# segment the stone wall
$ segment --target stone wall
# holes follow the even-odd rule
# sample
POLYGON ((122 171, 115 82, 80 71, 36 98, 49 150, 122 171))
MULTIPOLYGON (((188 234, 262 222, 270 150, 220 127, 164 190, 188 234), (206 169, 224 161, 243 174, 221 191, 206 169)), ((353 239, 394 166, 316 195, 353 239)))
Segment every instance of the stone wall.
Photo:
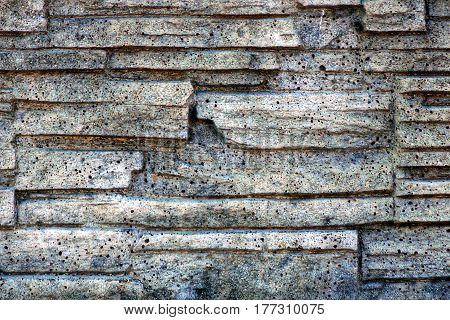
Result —
POLYGON ((448 299, 450 224, 450 121, 449 0, 0 0, 0 298, 7 299, 369 299, 448 299))

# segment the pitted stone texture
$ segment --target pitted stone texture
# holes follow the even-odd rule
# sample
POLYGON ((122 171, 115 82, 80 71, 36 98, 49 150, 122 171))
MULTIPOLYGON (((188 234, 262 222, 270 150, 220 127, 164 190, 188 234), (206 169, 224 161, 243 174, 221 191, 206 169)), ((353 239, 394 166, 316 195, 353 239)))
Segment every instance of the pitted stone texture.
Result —
POLYGON ((358 6, 361 4, 361 0, 298 0, 296 1, 302 5, 302 6, 309 7, 309 6, 314 7, 333 7, 338 6, 336 7, 343 6, 358 6))
POLYGON ((106 57, 106 52, 99 50, 28 50, 26 51, 13 50, 9 51, 0 51, 0 70, 14 71, 25 70, 50 70, 93 69, 101 69, 105 67, 106 57))
POLYGON ((396 300, 433 300, 437 299, 448 300, 450 297, 448 288, 450 284, 450 281, 441 281, 425 281, 392 283, 386 282, 370 282, 363 285, 359 299, 396 300))
POLYGON ((15 224, 16 217, 15 210, 16 210, 15 205, 15 195, 14 190, 8 189, 0 189, 0 226, 10 226, 15 224))
POLYGON ((135 185, 137 191, 148 195, 197 196, 228 195, 310 194, 341 193, 358 193, 383 191, 392 190, 392 176, 391 155, 385 151, 377 151, 344 153, 340 152, 292 151, 281 150, 269 151, 237 150, 229 148, 203 147, 199 145, 189 145, 182 149, 155 150, 149 153, 146 172, 135 185))
POLYGON ((300 232, 278 231, 256 231, 234 232, 214 232, 158 232, 144 233, 136 244, 134 251, 138 252, 143 251, 174 251, 184 250, 251 251, 267 251, 290 250, 298 251, 307 250, 313 251, 330 250, 340 250, 357 251, 357 235, 356 231, 306 231, 300 232))
POLYGON ((111 58, 110 63, 111 68, 116 69, 145 69, 178 70, 240 70, 244 69, 255 70, 273 70, 278 69, 278 64, 276 55, 270 52, 233 51, 229 50, 207 50, 203 51, 174 51, 160 52, 148 51, 122 52, 114 53, 111 58))
POLYGON ((430 16, 441 17, 449 17, 450 15, 450 5, 449 0, 429 0, 428 2, 427 0, 428 6, 428 12, 430 16))
POLYGON ((76 104, 34 104, 19 103, 16 111, 15 128, 17 133, 24 135, 65 135, 88 136, 108 136, 177 139, 188 139, 188 118, 189 106, 186 102, 185 106, 178 107, 162 106, 146 104, 100 103, 94 104, 90 103, 76 104))
POLYGON ((156 1, 152 0, 81 0, 52 0, 50 3, 50 14, 59 16, 63 15, 118 15, 127 14, 160 15, 174 14, 181 15, 230 15, 234 16, 241 15, 284 15, 291 14, 296 12, 296 0, 248 0, 244 2, 237 0, 160 0, 156 1))
POLYGON ((49 229, 19 229, 0 232, 0 272, 5 273, 44 273, 80 273, 84 272, 97 273, 110 273, 125 272, 130 264, 131 248, 135 239, 134 235, 130 232, 112 230, 78 229, 73 230, 69 229, 53 228, 49 229))
POLYGON ((34 300, 88 300, 86 299, 98 300, 139 299, 143 297, 144 293, 142 284, 128 277, 114 276, 59 276, 49 275, 21 276, 4 276, 0 277, 0 299, 4 300, 11 299, 34 300))
POLYGON ((396 199, 395 221, 404 222, 450 222, 450 198, 423 198, 419 199, 413 198, 411 199, 396 199))
POLYGON ((288 93, 278 94, 270 92, 259 93, 204 93, 197 96, 197 104, 196 109, 198 118, 212 120, 228 142, 253 148, 306 148, 310 147, 321 148, 374 147, 388 147, 391 141, 391 116, 389 111, 391 106, 391 95, 364 92, 358 93, 329 92, 325 93, 288 93))
POLYGON ((127 188, 130 183, 132 170, 134 171, 142 169, 143 157, 142 153, 138 152, 89 151, 51 150, 28 149, 20 149, 18 152, 18 170, 16 178, 16 189, 21 190, 71 189, 104 189, 127 188))
POLYGON ((355 298, 357 293, 354 289, 357 281, 357 256, 351 253, 300 254, 288 253, 271 254, 267 253, 251 254, 217 253, 162 253, 138 255, 133 257, 133 276, 142 281, 149 298, 160 299, 310 299, 328 299, 355 298))
POLYGON ((435 93, 450 92, 450 77, 442 77, 438 76, 436 77, 403 77, 399 78, 398 83, 398 88, 397 88, 400 93, 416 93, 425 92, 435 93))
POLYGON ((205 200, 136 198, 116 195, 108 197, 90 196, 79 198, 30 200, 20 201, 18 205, 18 211, 19 223, 27 225, 67 225, 71 224, 80 225, 133 225, 160 228, 191 228, 276 227, 291 227, 347 225, 363 224, 388 221, 393 221, 393 198, 335 198, 296 200, 256 199, 209 199, 205 200))
POLYGON ((395 52, 387 51, 371 51, 364 54, 362 58, 364 62, 363 66, 365 71, 398 73, 411 72, 449 72, 450 68, 449 64, 450 58, 450 53, 446 52, 440 52, 426 51, 422 52, 400 51, 395 52))
POLYGON ((413 227, 387 228, 368 230, 362 231, 362 270, 364 279, 394 279, 417 278, 427 278, 446 277, 448 274, 448 250, 450 243, 450 233, 448 227, 429 227, 413 227))
MULTIPOLYGON (((15 153, 13 145, 14 133, 13 126, 12 126, 14 115, 11 113, 2 113, 0 110, 0 170, 10 170, 15 168, 15 153)), ((7 104, 4 111, 11 111, 9 108, 11 104, 7 104)))
POLYGON ((364 22, 366 31, 381 32, 387 32, 398 31, 403 32, 426 31, 426 24, 425 17, 426 15, 425 0, 404 0, 400 1, 384 0, 362 0, 365 12, 365 18, 364 22))
POLYGON ((14 95, 16 99, 21 100, 44 102, 81 102, 85 103, 92 102, 108 102, 113 103, 120 102, 126 104, 145 104, 170 107, 175 106, 181 107, 186 105, 192 93, 192 85, 187 81, 147 81, 112 79, 104 76, 85 74, 66 74, 60 75, 17 76, 14 87, 14 95))
POLYGON ((47 26, 47 22, 45 8, 45 0, 2 0, 0 4, 0 32, 27 32, 46 31, 47 26))

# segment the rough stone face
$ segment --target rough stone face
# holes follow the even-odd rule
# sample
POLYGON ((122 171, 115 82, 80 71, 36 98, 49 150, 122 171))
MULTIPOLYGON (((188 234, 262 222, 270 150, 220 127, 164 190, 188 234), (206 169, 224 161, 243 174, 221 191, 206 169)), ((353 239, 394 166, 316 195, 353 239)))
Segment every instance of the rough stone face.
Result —
POLYGON ((406 227, 402 228, 387 228, 362 231, 362 247, 363 245, 362 270, 364 279, 392 279, 445 277, 448 273, 448 249, 450 242, 449 229, 444 227, 406 227))
POLYGON ((107 273, 124 272, 130 266, 130 259, 131 247, 134 241, 134 236, 131 232, 118 231, 83 229, 70 230, 70 229, 52 228, 48 229, 21 229, 2 231, 0 235, 0 272, 5 273, 31 273, 36 272, 45 273, 80 273, 84 272, 95 273, 107 273))
POLYGON ((449 0, 0 0, 0 299, 448 299, 450 196, 450 25, 449 0))
POLYGON ((316 152, 308 151, 304 152, 286 151, 251 151, 211 147, 207 148, 193 145, 181 150, 160 150, 150 153, 146 167, 145 181, 139 184, 138 190, 148 194, 170 195, 175 196, 242 195, 300 194, 351 193, 359 193, 390 190, 392 186, 390 155, 383 151, 347 153, 337 152, 316 152))
POLYGON ((164 299, 259 299, 264 297, 270 299, 339 299, 345 297, 354 298, 358 295, 354 289, 357 281, 357 257, 352 253, 332 253, 314 254, 280 253, 235 254, 231 253, 162 253, 158 254, 147 254, 134 256, 132 273, 134 277, 142 281, 149 298, 164 299))
POLYGON ((61 150, 57 151, 33 149, 19 149, 17 157, 18 167, 18 171, 16 179, 16 186, 18 190, 72 189, 105 189, 126 188, 129 186, 132 171, 140 170, 142 167, 143 158, 141 153, 137 152, 81 151, 71 151, 61 150))
POLYGON ((15 223, 16 217, 15 210, 15 197, 14 190, 6 189, 0 189, 0 226, 7 226, 14 225, 15 223))
POLYGON ((50 4, 50 13, 53 15, 81 15, 86 14, 91 15, 114 14, 120 15, 129 13, 136 14, 156 15, 161 14, 210 15, 260 15, 269 14, 278 15, 296 13, 296 0, 248 0, 244 2, 237 0, 161 0, 157 1, 151 0, 81 0, 52 0, 50 4))
POLYGON ((0 4, 0 32, 26 32, 45 31, 47 26, 47 20, 45 16, 45 0, 3 0, 0 4))
POLYGON ((385 32, 400 31, 404 32, 413 31, 426 31, 425 15, 426 15, 425 0, 406 0, 402 1, 380 0, 362 0, 365 12, 365 28, 367 31, 380 32, 385 32))
POLYGON ((142 284, 127 277, 119 276, 47 276, 4 276, 0 278, 0 299, 4 300, 9 299, 38 300, 83 300, 90 299, 94 300, 121 299, 139 299, 143 297, 143 288, 142 284))
POLYGON ((356 251, 357 247, 357 235, 355 231, 316 231, 294 232, 261 232, 254 231, 250 232, 208 232, 204 233, 188 232, 182 232, 146 233, 140 238, 135 247, 135 251, 166 251, 189 250, 203 250, 262 251, 293 250, 297 251, 306 250, 343 250, 356 251))
POLYGON ((389 221, 393 219, 393 201, 389 198, 339 198, 295 200, 260 199, 209 199, 205 200, 140 198, 119 196, 99 197, 87 196, 83 198, 50 200, 42 199, 20 201, 18 205, 19 223, 26 225, 67 225, 71 224, 80 225, 114 225, 118 224, 144 226, 159 228, 183 228, 260 227, 270 226, 275 227, 289 227, 350 225, 389 221))
POLYGON ((388 146, 391 139, 389 131, 391 122, 389 111, 391 102, 390 95, 366 93, 291 93, 275 94, 269 93, 231 93, 205 93, 198 96, 196 109, 198 118, 212 120, 228 142, 254 148, 300 148, 311 147, 332 148, 388 146))
POLYGON ((268 52, 235 51, 227 50, 208 50, 206 51, 178 51, 158 52, 148 51, 126 52, 119 52, 112 55, 110 63, 112 69, 140 69, 183 70, 240 70, 244 69, 255 70, 271 70, 278 69, 277 57, 274 53, 268 52))
POLYGON ((448 281, 418 281, 416 282, 402 282, 398 283, 380 282, 371 282, 363 285, 360 299, 394 300, 433 300, 438 299, 447 300, 450 298, 448 288, 450 284, 448 281))
POLYGON ((43 70, 86 69, 101 69, 105 67, 106 58, 106 54, 104 51, 96 50, 43 50, 15 51, 0 51, 0 70, 9 70, 13 71, 18 70, 43 70))

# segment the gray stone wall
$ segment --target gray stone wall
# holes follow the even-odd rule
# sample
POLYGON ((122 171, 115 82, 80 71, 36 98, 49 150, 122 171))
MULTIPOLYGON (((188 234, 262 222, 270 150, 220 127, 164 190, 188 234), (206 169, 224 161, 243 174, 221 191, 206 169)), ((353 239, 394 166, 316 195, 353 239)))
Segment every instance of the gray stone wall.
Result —
POLYGON ((0 299, 448 299, 450 224, 450 123, 449 4, 447 0, 80 0, 0 0, 0 299))

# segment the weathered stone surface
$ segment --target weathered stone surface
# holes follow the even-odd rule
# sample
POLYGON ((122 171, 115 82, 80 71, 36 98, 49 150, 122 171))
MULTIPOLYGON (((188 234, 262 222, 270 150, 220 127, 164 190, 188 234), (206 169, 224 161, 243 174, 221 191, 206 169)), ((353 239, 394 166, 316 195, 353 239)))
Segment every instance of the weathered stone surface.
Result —
POLYGON ((393 220, 393 198, 331 198, 296 200, 256 199, 209 199, 205 200, 177 199, 160 199, 125 197, 121 196, 97 197, 86 196, 82 198, 49 200, 42 199, 20 201, 18 205, 18 216, 20 224, 29 225, 67 225, 71 224, 86 225, 115 225, 119 224, 145 226, 159 228, 195 228, 272 227, 288 227, 352 225, 389 221, 393 220))
POLYGON ((422 52, 398 51, 394 52, 386 51, 371 51, 364 54, 362 58, 364 62, 363 67, 364 71, 401 73, 408 72, 449 72, 450 53, 446 52, 433 51, 429 52, 426 51, 422 52))
POLYGON ((292 51, 283 51, 277 55, 279 62, 279 69, 285 71, 292 71, 305 73, 318 72, 341 72, 350 73, 360 68, 361 62, 361 58, 358 53, 351 51, 316 51, 312 52, 292 51))
POLYGON ((168 52, 153 51, 119 52, 113 54, 110 61, 110 67, 114 69, 151 69, 174 70, 239 70, 243 69, 258 70, 271 70, 278 69, 278 62, 275 54, 270 52, 233 51, 229 50, 207 50, 205 51, 166 51, 168 52))
POLYGON ((433 227, 415 227, 389 228, 366 230, 362 232, 362 270, 364 279, 384 279, 415 278, 423 278, 446 277, 448 274, 448 248, 450 244, 450 234, 448 228, 442 227, 433 227))
POLYGON ((450 21, 434 20, 427 20, 427 32, 420 34, 415 33, 413 34, 404 34, 406 33, 396 34, 389 33, 387 34, 383 33, 379 34, 375 33, 371 33, 366 35, 361 35, 359 42, 360 47, 366 49, 378 50, 399 49, 450 49, 450 39, 447 35, 450 30, 450 21))
POLYGON ((404 77, 399 79, 398 84, 398 91, 401 93, 407 93, 430 92, 434 92, 438 93, 445 92, 450 92, 450 77, 404 77))
POLYGON ((0 170, 11 170, 15 168, 15 162, 16 160, 15 155, 15 151, 10 149, 0 149, 0 170))
POLYGON ((424 152, 401 152, 399 156, 398 162, 398 166, 403 167, 439 167, 450 166, 450 153, 443 151, 428 152, 422 151, 424 152))
POLYGON ((0 189, 0 226, 7 226, 14 225, 16 220, 15 205, 15 197, 14 190, 8 189, 0 189))
POLYGON ((242 254, 230 253, 156 253, 133 256, 132 275, 143 282, 149 298, 164 299, 302 299, 327 299, 356 298, 357 293, 354 289, 357 282, 357 256, 352 253, 325 253, 321 254, 271 253, 242 254))
POLYGON ((446 147, 450 146, 450 123, 418 123, 410 122, 408 123, 400 123, 397 125, 396 132, 400 145, 404 148, 414 148, 423 147, 427 148, 438 147, 446 147))
POLYGON ((422 198, 402 199, 400 198, 395 201, 396 205, 395 214, 395 220, 402 222, 446 222, 450 221, 450 198, 422 198))
POLYGON ((144 104, 99 103, 101 104, 40 104, 36 105, 24 104, 18 104, 14 126, 18 134, 25 135, 77 135, 138 137, 176 139, 186 139, 188 135, 188 115, 189 109, 188 103, 181 107, 175 107, 144 104))
POLYGON ((293 20, 288 18, 252 20, 236 20, 214 19, 207 22, 202 18, 188 17, 181 18, 165 17, 145 17, 147 18, 67 19, 55 20, 49 27, 50 44, 59 47, 112 47, 135 46, 158 47, 252 47, 297 47, 300 43, 293 20))
POLYGON ((392 189, 392 171, 389 153, 384 151, 358 152, 351 153, 307 151, 303 152, 282 150, 276 151, 251 151, 190 145, 183 149, 176 150, 172 149, 153 151, 149 153, 146 173, 141 181, 136 183, 136 191, 151 194, 183 196, 232 195, 306 194, 343 193, 359 193, 385 191, 392 189))
POLYGON ((450 15, 450 5, 449 0, 429 0, 428 2, 427 0, 428 6, 428 13, 430 16, 441 17, 449 17, 450 15))
POLYGON ((144 293, 142 284, 128 277, 118 276, 45 276, 4 276, 0 277, 0 299, 4 300, 11 299, 36 300, 83 300, 90 299, 94 300, 121 299, 138 299, 142 298, 144 293))
POLYGON ((136 252, 146 251, 212 250, 222 251, 267 251, 290 250, 298 251, 307 250, 315 251, 328 250, 343 250, 356 251, 358 244, 356 231, 305 231, 301 232, 279 231, 258 231, 230 232, 213 231, 209 232, 156 232, 144 233, 138 241, 134 249, 136 252))
POLYGON ((281 72, 268 79, 269 88, 276 90, 283 90, 289 91, 293 90, 300 91, 380 91, 387 91, 392 90, 393 84, 389 81, 385 75, 350 74, 318 73, 309 74, 301 72, 281 72))
POLYGON ((367 31, 380 32, 386 32, 399 31, 403 32, 412 31, 426 31, 426 24, 425 17, 426 15, 425 0, 406 0, 402 1, 380 0, 363 0, 362 2, 364 6, 365 14, 364 24, 367 31))
POLYGON ((12 143, 14 138, 14 132, 12 127, 13 119, 13 114, 9 113, 0 113, 0 170, 7 170, 14 169, 15 165, 15 153, 14 148, 12 143))
POLYGON ((2 0, 0 4, 0 32, 22 32, 45 31, 47 26, 47 21, 45 11, 45 0, 2 0))
POLYGON ((422 178, 424 179, 417 178, 402 180, 397 179, 396 186, 396 194, 399 196, 420 196, 443 195, 450 195, 450 180, 448 176, 448 169, 445 179, 430 179, 422 178))
POLYGON ((0 232, 0 272, 5 273, 31 273, 35 272, 58 273, 77 273, 82 272, 101 273, 124 272, 129 267, 131 247, 134 241, 134 235, 130 232, 111 230, 79 229, 74 230, 58 228, 49 229, 19 229, 0 232))
POLYGON ((255 148, 305 148, 309 147, 326 148, 369 147, 388 147, 391 140, 390 132, 391 122, 390 108, 391 100, 390 95, 364 92, 358 93, 287 93, 275 94, 270 92, 260 93, 204 93, 197 96, 197 104, 196 109, 198 118, 212 120, 228 142, 255 148))
POLYGON ((143 155, 139 152, 86 151, 56 150, 19 149, 17 154, 18 172, 16 178, 16 186, 18 190, 72 189, 105 189, 126 188, 129 186, 132 171, 138 170, 142 169, 143 155))
POLYGON ((260 15, 271 14, 276 15, 296 13, 296 0, 248 0, 244 2, 237 0, 160 0, 156 1, 152 0, 81 0, 52 0, 50 3, 50 14, 55 15, 81 15, 85 14, 90 15, 117 14, 148 14, 155 15, 159 14, 163 15, 168 14, 215 15, 260 15))
POLYGON ((361 0, 297 0, 297 2, 304 6, 309 7, 307 6, 318 7, 324 7, 345 6, 358 6, 361 4, 361 0))
POLYGON ((418 281, 414 282, 402 282, 398 283, 382 282, 370 282, 363 285, 359 299, 388 300, 433 300, 437 299, 448 300, 450 297, 448 288, 450 284, 449 281, 418 281))
MULTIPOLYGON (((396 116, 396 120, 400 122, 413 122, 417 123, 422 122, 429 122, 450 123, 450 108, 446 102, 448 95, 443 94, 442 101, 429 101, 426 97, 413 96, 415 97, 406 97, 400 96, 396 98, 395 108, 396 116)), ((437 94, 435 97, 439 97, 437 94)))
POLYGON ((14 90, 14 95, 16 99, 23 100, 45 102, 81 102, 85 103, 94 102, 119 102, 132 105, 141 104, 145 104, 170 107, 174 106, 181 107, 186 106, 193 90, 189 81, 147 81, 112 79, 101 76, 76 74, 70 75, 49 75, 17 77, 14 90))
POLYGON ((100 69, 105 67, 106 58, 106 54, 104 51, 96 50, 28 50, 26 51, 13 50, 9 51, 0 51, 0 70, 10 70, 14 71, 25 70, 53 70, 76 69, 100 69))

